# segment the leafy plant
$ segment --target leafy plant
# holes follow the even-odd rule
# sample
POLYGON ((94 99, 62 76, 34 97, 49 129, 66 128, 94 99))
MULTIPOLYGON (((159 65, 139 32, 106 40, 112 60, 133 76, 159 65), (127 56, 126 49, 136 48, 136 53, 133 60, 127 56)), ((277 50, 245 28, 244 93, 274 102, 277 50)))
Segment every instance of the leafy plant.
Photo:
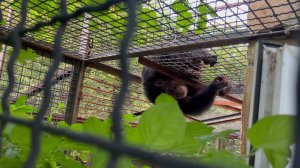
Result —
MULTIPOLYGON (((226 151, 216 151, 211 149, 207 151, 203 150, 208 143, 216 139, 225 137, 236 131, 233 130, 226 130, 219 132, 213 132, 213 128, 203 123, 185 122, 183 115, 175 99, 165 94, 161 94, 157 99, 154 106, 148 110, 138 119, 131 114, 124 115, 123 120, 123 124, 125 139, 128 144, 140 146, 151 152, 159 152, 181 158, 191 160, 195 162, 202 162, 218 166, 238 168, 248 168, 243 159, 226 151), (131 123, 139 123, 137 127, 132 127, 131 123)), ((57 168, 61 167, 80 168, 86 167, 86 163, 91 162, 93 167, 104 167, 110 155, 108 152, 90 145, 81 143, 44 132, 42 138, 41 152, 37 162, 37 167, 50 167, 57 168), (66 155, 64 151, 70 151, 71 155, 66 155)), ((289 147, 293 142, 292 130, 294 121, 293 116, 271 116, 258 121, 249 131, 248 138, 256 150, 263 149, 270 163, 276 168, 280 168, 285 166, 290 155, 289 147)), ((9 123, 6 127, 4 133, 4 157, 0 159, 0 167, 5 164, 5 167, 16 167, 24 164, 30 149, 31 136, 29 128, 22 126, 9 123)), ((57 128, 66 129, 79 133, 86 133, 112 140, 113 136, 111 129, 111 120, 107 119, 102 121, 94 117, 90 117, 83 123, 72 124, 71 126, 62 121, 57 124, 57 128)), ((27 99, 26 96, 20 96, 16 102, 10 106, 12 113, 16 113, 20 116, 27 117, 22 114, 27 114, 34 109, 26 103, 27 99)), ((123 157, 120 161, 118 167, 137 167, 132 160, 140 162, 138 158, 123 157)), ((146 167, 151 165, 144 163, 146 167)), ((58 104, 58 106, 63 106, 63 104, 58 104)))
POLYGON ((48 116, 48 121, 51 125, 53 121, 53 115, 56 115, 63 114, 65 109, 65 104, 62 102, 57 102, 56 106, 54 107, 49 108, 52 110, 50 110, 51 112, 48 116))
POLYGON ((288 164, 288 160, 291 156, 290 146, 295 142, 293 132, 295 121, 294 116, 282 115, 275 116, 269 116, 262 119, 255 124, 249 129, 248 133, 248 137, 251 143, 255 150, 262 149, 268 161, 272 164, 273 168, 280 168, 284 167, 288 164))
MULTIPOLYGON (((32 118, 31 112, 37 112, 37 108, 33 107, 35 106, 27 105, 27 96, 25 95, 23 95, 19 97, 18 98, 15 103, 11 104, 10 103, 9 109, 10 107, 10 114, 17 117, 25 118, 29 119, 32 118)), ((1 106, 0 113, 1 114, 2 112, 2 108, 1 106)))
POLYGON ((206 16, 210 15, 212 17, 216 17, 218 16, 216 12, 214 10, 210 5, 201 3, 197 8, 197 9, 199 16, 197 22, 197 29, 195 31, 196 34, 202 34, 208 27, 207 28, 208 17, 206 16))
POLYGON ((4 19, 0 19, 0 25, 6 26, 5 25, 7 24, 5 20, 4 19))
MULTIPOLYGON (((25 50, 20 50, 19 54, 17 58, 17 61, 22 64, 24 64, 28 62, 29 61, 35 61, 38 56, 35 51, 29 48, 25 50)), ((13 48, 9 48, 8 53, 8 55, 11 55, 13 50, 11 49, 13 48)))
MULTIPOLYGON (((173 11, 177 13, 177 19, 176 23, 178 32, 182 32, 183 35, 186 35, 187 32, 190 28, 195 22, 195 18, 194 18, 192 13, 188 10, 192 8, 190 7, 189 6, 189 2, 186 0, 177 0, 172 3, 171 8, 173 11)), ((210 15, 212 17, 217 17, 218 15, 210 5, 201 3, 197 8, 197 11, 199 16, 196 23, 197 25, 195 30, 194 28, 194 32, 197 34, 202 34, 207 28, 208 17, 206 16, 210 15)))
POLYGON ((192 14, 189 10, 189 5, 187 0, 177 0, 171 5, 171 9, 178 14, 177 16, 177 20, 176 24, 177 26, 177 30, 178 32, 182 32, 184 36, 186 34, 190 27, 194 22, 195 20, 192 15, 192 14))
POLYGON ((139 19, 137 26, 140 27, 145 28, 150 31, 156 31, 160 30, 160 26, 157 21, 157 19, 158 17, 156 12, 152 9, 146 7, 142 7, 142 8, 138 10, 137 15, 137 16, 139 19))

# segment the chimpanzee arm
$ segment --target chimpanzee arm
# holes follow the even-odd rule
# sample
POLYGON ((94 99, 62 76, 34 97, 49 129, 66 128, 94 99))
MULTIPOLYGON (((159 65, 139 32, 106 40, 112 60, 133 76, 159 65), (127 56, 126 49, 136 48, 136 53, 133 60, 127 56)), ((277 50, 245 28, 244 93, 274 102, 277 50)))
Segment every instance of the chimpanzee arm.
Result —
POLYGON ((183 99, 178 100, 178 103, 181 109, 184 114, 199 114, 208 109, 212 105, 215 98, 218 92, 218 89, 212 84, 207 87, 203 89, 195 95, 191 97, 186 97, 183 99))

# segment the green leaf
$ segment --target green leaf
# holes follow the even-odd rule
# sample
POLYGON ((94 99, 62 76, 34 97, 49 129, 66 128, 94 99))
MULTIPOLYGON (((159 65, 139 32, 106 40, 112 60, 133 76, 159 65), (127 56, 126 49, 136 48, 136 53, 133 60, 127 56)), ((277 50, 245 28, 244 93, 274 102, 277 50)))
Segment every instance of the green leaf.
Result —
POLYGON ((189 137, 184 137, 184 139, 180 142, 182 143, 177 143, 171 150, 172 153, 181 154, 186 154, 184 155, 191 154, 196 154, 204 147, 204 143, 201 142, 193 138, 189 137))
POLYGON ((96 2, 100 4, 102 4, 106 3, 107 0, 94 0, 92 1, 96 2))
POLYGON ((83 124, 83 128, 84 132, 99 136, 103 136, 107 138, 109 138, 111 134, 110 126, 111 126, 108 122, 104 122, 99 120, 98 118, 94 117, 89 117, 83 124))
POLYGON ((131 114, 127 114, 123 115, 123 122, 126 123, 136 122, 137 121, 137 117, 134 116, 134 115, 130 113, 131 114))
POLYGON ((174 12, 178 13, 182 13, 181 12, 189 10, 188 5, 188 1, 186 0, 177 0, 171 4, 171 8, 174 12))
POLYGON ((184 36, 186 34, 190 27, 195 21, 195 19, 193 17, 191 12, 189 12, 189 8, 188 5, 189 5, 187 0, 179 1, 181 0, 177 0, 171 5, 171 9, 178 14, 177 19, 176 26, 177 24, 177 31, 182 32, 184 36))
POLYGON ((60 144, 64 141, 63 138, 59 137, 60 136, 51 135, 47 133, 43 133, 42 138, 41 150, 43 154, 48 155, 52 154, 53 151, 57 150, 58 147, 59 149, 60 144))
POLYGON ((83 167, 85 166, 81 165, 74 160, 69 156, 64 154, 64 153, 60 151, 56 151, 54 154, 54 157, 57 162, 58 163, 62 166, 60 167, 67 168, 85 168, 83 167))
POLYGON ((194 122, 190 122, 186 123, 186 135, 194 138, 194 137, 207 135, 212 133, 212 132, 214 128, 207 125, 203 123, 197 122, 198 123, 194 122))
POLYGON ((70 125, 69 125, 64 121, 59 121, 57 124, 57 126, 58 128, 69 129, 71 128, 70 125))
POLYGON ((41 3, 38 1, 35 3, 30 3, 30 6, 31 10, 35 10, 36 12, 46 16, 50 18, 51 18, 57 15, 59 11, 58 8, 59 10, 59 4, 57 0, 48 0, 43 3, 41 3), (35 5, 35 4, 39 4, 40 5, 35 5))
POLYGON ((209 14, 211 17, 215 17, 219 16, 217 14, 211 6, 207 4, 200 4, 197 9, 198 9, 199 15, 203 15, 201 16, 209 14))
POLYGON ((103 4, 108 0, 84 0, 82 1, 86 3, 84 4, 91 5, 95 5, 96 3, 99 4, 103 4))
POLYGON ((282 150, 270 150, 266 149, 265 148, 264 153, 266 156, 267 160, 271 163, 273 168, 282 168, 287 167, 285 166, 289 163, 289 159, 288 159, 291 155, 291 151, 290 149, 282 150))
POLYGON ((138 17, 142 20, 145 21, 157 19, 157 14, 153 9, 149 9, 149 8, 144 7, 140 9, 137 13, 138 13, 138 17))
POLYGON ((184 117, 175 99, 167 94, 161 94, 156 100, 154 105, 149 109, 141 116, 140 121, 138 126, 139 132, 143 140, 144 144, 152 149, 159 150, 168 150, 172 148, 176 144, 181 142, 184 136, 185 132, 185 122, 184 117))
POLYGON ((145 28, 150 31, 156 31, 161 29, 161 28, 157 21, 158 17, 156 12, 152 9, 151 9, 144 7, 140 9, 137 14, 139 19, 137 25, 140 27, 145 28))
POLYGON ((149 166, 144 166, 141 168, 152 168, 149 166))
POLYGON ((19 159, 14 159, 2 158, 0 161, 0 168, 18 168, 23 166, 24 164, 24 162, 19 159))
POLYGON ((79 123, 76 123, 71 125, 71 130, 77 132, 82 133, 83 131, 83 124, 79 123))
POLYGON ((7 123, 4 130, 4 133, 10 137, 14 128, 16 125, 17 124, 11 123, 7 123))
POLYGON ((257 149, 259 148, 266 149, 274 150, 275 149, 284 149, 289 148, 290 145, 294 143, 294 137, 293 133, 295 121, 295 117, 294 116, 284 115, 276 115, 272 116, 269 116, 262 119, 255 123, 248 131, 248 137, 253 147, 257 149))
POLYGON ((186 123, 186 127, 185 136, 181 143, 177 144, 172 148, 172 152, 175 152, 181 154, 195 154, 199 152, 204 146, 204 143, 200 141, 195 139, 195 137, 200 136, 202 136, 210 134, 213 130, 214 128, 202 123, 190 122, 188 123, 186 123))
POLYGON ((59 102, 58 101, 57 106, 59 109, 64 109, 65 108, 65 104, 63 102, 59 102))
POLYGON ((20 151, 20 155, 21 159, 26 159, 30 149, 31 149, 31 133, 30 129, 24 126, 16 125, 13 129, 10 138, 10 142, 14 144, 18 147, 20 151))
POLYGON ((131 127, 133 126, 128 125, 124 125, 123 128, 124 129, 126 142, 130 144, 137 145, 142 144, 143 140, 138 129, 136 128, 131 127))
POLYGON ((177 27, 177 29, 178 31, 183 33, 183 35, 187 35, 186 34, 192 24, 194 23, 195 19, 193 18, 191 13, 187 11, 188 12, 182 12, 182 15, 178 15, 177 18, 177 23, 176 21, 177 27))
POLYGON ((175 99, 170 96, 166 94, 161 94, 156 98, 155 102, 155 106, 161 105, 165 105, 176 104, 176 106, 180 107, 177 105, 177 103, 176 99, 175 99))
MULTIPOLYGON (((5 26, 7 23, 5 19, 1 19, 3 20, 0 20, 0 25, 1 25, 5 26)), ((1 46, 0 48, 0 52, 2 50, 1 46)))
POLYGON ((10 107, 11 114, 18 117, 29 119, 31 116, 27 115, 29 114, 27 113, 36 112, 38 109, 30 105, 26 105, 27 100, 27 96, 25 95, 23 95, 19 97, 14 104, 11 104, 10 107))
POLYGON ((213 151, 209 153, 203 158, 204 163, 207 163, 213 165, 217 167, 228 168, 249 168, 251 167, 247 165, 243 159, 232 154, 226 151, 213 151))
POLYGON ((70 150, 85 151, 89 151, 94 148, 95 147, 91 148, 91 146, 90 145, 74 141, 75 140, 66 139, 60 144, 59 148, 63 150, 70 150))
POLYGON ((91 153, 90 151, 81 151, 79 155, 79 157, 82 161, 86 161, 86 162, 90 161, 91 153))
POLYGON ((278 168, 285 167, 288 163, 287 159, 291 157, 290 147, 294 142, 294 134, 293 136, 294 131, 295 117, 287 115, 272 115, 274 116, 269 116, 262 119, 255 123, 248 131, 248 137, 252 145, 256 149, 263 149, 264 152, 268 160, 274 168, 278 168))
POLYGON ((95 150, 92 155, 92 168, 98 168, 105 167, 106 165, 106 163, 109 158, 109 153, 105 151, 101 150, 95 150))
POLYGON ((203 33, 207 28, 207 17, 208 16, 204 15, 200 17, 199 17, 197 21, 197 29, 195 31, 196 35, 197 33, 198 35, 203 33))
MULTIPOLYGON (((29 49, 25 50, 20 50, 18 57, 17 56, 17 61, 22 64, 24 64, 28 61, 35 61, 37 57, 37 54, 32 49, 29 49)), ((8 51, 8 55, 11 55, 13 50, 12 49, 11 47, 8 51)))
POLYGON ((19 156, 19 152, 15 150, 11 149, 13 148, 8 148, 5 152, 5 157, 9 159, 17 158, 19 156))
POLYGON ((18 107, 26 105, 27 99, 27 95, 23 95, 19 97, 18 98, 15 103, 16 107, 18 107))
POLYGON ((99 17, 100 20, 107 23, 118 20, 121 18, 119 16, 113 13, 109 13, 105 12, 103 13, 101 13, 101 15, 99 17))
POLYGON ((47 119, 49 123, 52 123, 53 119, 53 117, 52 113, 50 114, 49 114, 47 119))
POLYGON ((25 146, 30 144, 31 138, 31 133, 30 129, 24 126, 17 125, 13 128, 10 138, 11 142, 15 144, 23 145, 25 146))
POLYGON ((93 19, 89 20, 88 24, 89 22, 89 29, 93 31, 98 31, 99 29, 99 24, 96 18, 91 18, 93 19))
POLYGON ((118 166, 116 167, 121 168, 137 168, 133 163, 131 158, 127 157, 122 157, 118 163, 118 166))
POLYGON ((34 107, 29 105, 19 106, 21 107, 16 107, 13 105, 12 104, 11 109, 12 114, 17 116, 27 118, 29 117, 28 113, 35 112, 37 111, 37 108, 34 107))
POLYGON ((197 139, 203 142, 207 142, 215 139, 222 138, 226 137, 227 136, 232 133, 237 132, 237 130, 223 130, 225 131, 217 132, 210 134, 202 136, 197 137, 196 139, 197 139))

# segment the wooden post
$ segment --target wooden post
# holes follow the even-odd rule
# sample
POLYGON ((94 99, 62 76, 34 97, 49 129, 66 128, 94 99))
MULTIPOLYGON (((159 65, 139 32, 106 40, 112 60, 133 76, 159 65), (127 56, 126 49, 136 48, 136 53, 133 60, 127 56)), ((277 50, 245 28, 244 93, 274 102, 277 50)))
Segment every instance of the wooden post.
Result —
POLYGON ((71 84, 68 97, 66 109, 65 116, 64 120, 70 125, 76 122, 79 110, 80 101, 81 99, 82 87, 84 78, 84 74, 86 66, 85 66, 84 62, 76 62, 74 65, 73 76, 72 74, 71 84))
MULTIPOLYGON (((73 65, 74 68, 72 77, 71 81, 71 85, 69 91, 68 99, 67 104, 65 115, 65 121, 70 125, 76 122, 77 120, 82 92, 82 88, 84 77, 86 67, 87 67, 84 61, 76 61, 73 65)), ((83 57, 86 57, 89 51, 88 45, 89 39, 89 27, 88 23, 91 17, 91 15, 87 13, 85 13, 83 22, 81 35, 80 38, 80 44, 79 53, 83 55, 83 57)))
POLYGON ((225 143, 225 139, 221 138, 219 138, 218 141, 218 150, 224 150, 226 145, 225 143))

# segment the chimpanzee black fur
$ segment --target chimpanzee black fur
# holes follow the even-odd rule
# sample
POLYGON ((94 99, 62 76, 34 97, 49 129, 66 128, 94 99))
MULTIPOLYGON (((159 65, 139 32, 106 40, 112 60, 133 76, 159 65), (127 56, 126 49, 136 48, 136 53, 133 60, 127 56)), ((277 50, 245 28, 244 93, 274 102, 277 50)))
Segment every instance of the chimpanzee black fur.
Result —
POLYGON ((230 88, 229 79, 227 76, 219 76, 214 79, 208 86, 204 88, 200 88, 197 86, 193 86, 185 84, 177 80, 160 73, 148 67, 143 68, 142 76, 144 91, 147 98, 153 103, 158 96, 162 93, 166 93, 172 96, 179 101, 178 102, 181 109, 184 114, 196 115, 201 113, 206 110, 212 105, 214 100, 217 95, 224 95, 229 92, 230 88))

